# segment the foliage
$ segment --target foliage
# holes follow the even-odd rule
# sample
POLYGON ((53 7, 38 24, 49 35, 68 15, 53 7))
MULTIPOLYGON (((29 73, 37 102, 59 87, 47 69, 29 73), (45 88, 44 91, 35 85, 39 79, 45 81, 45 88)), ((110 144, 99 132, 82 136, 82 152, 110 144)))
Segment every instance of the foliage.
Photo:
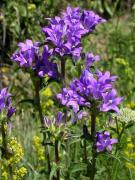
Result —
MULTIPOLYGON (((98 26, 93 33, 82 39, 83 50, 85 54, 89 51, 95 54, 100 54, 102 61, 95 62, 95 66, 103 71, 110 70, 112 74, 116 74, 118 78, 116 85, 118 92, 123 98, 123 104, 120 109, 120 114, 103 113, 99 113, 96 121, 97 131, 102 134, 105 130, 110 132, 112 138, 118 139, 118 143, 113 148, 112 152, 103 151, 98 154, 97 158, 95 179, 114 179, 126 180, 135 178, 135 148, 134 133, 135 85, 135 65, 134 61, 135 57, 135 6, 134 1, 121 1, 117 0, 112 2, 107 0, 103 1, 92 1, 88 0, 84 1, 49 0, 47 1, 35 0, 27 1, 13 0, 5 1, 3 0, 0 4, 1 8, 0 13, 0 24, 2 28, 0 30, 0 76, 1 78, 0 87, 8 86, 9 91, 12 92, 12 98, 17 111, 10 120, 4 121, 5 125, 5 129, 8 133, 8 149, 11 154, 7 159, 3 159, 2 154, 0 159, 1 163, 0 174, 3 180, 10 178, 10 172, 12 168, 13 179, 51 179, 59 177, 57 173, 60 171, 61 179, 89 179, 92 159, 92 149, 91 128, 90 123, 91 119, 90 114, 88 117, 84 116, 82 120, 75 121, 73 111, 70 107, 66 108, 61 105, 56 98, 56 94, 61 92, 63 84, 59 78, 56 82, 47 76, 43 77, 39 89, 40 101, 43 114, 51 124, 46 128, 41 125, 38 111, 39 109, 36 98, 34 81, 39 82, 35 77, 31 81, 31 70, 26 72, 25 69, 19 69, 15 63, 13 64, 9 58, 15 49, 18 42, 23 41, 27 38, 44 43, 44 36, 41 28, 48 25, 49 21, 44 18, 57 16, 70 2, 72 7, 78 6, 87 9, 91 9, 96 11, 107 19, 107 23, 98 26), (62 124, 57 127, 57 112, 62 111, 64 115, 61 117, 66 119, 66 126, 62 124), (51 169, 50 177, 48 174, 47 165, 48 167, 47 152, 50 155, 51 169), (58 157, 57 150, 59 151, 58 157)), ((66 65, 65 69, 66 75, 66 88, 74 77, 79 78, 82 70, 85 66, 84 60, 81 59, 76 62, 72 62, 70 57, 66 57, 66 65)), ((54 62, 58 62, 58 70, 60 73, 61 67, 60 57, 55 57, 54 62)), ((2 127, 3 117, 7 115, 5 109, 0 119, 0 127, 2 127)), ((0 148, 3 146, 1 138, 0 140, 0 148)), ((89 109, 82 108, 89 114, 89 109)), ((91 70, 93 74, 95 69, 92 66, 91 70)), ((41 46, 40 53, 42 52, 41 46)))

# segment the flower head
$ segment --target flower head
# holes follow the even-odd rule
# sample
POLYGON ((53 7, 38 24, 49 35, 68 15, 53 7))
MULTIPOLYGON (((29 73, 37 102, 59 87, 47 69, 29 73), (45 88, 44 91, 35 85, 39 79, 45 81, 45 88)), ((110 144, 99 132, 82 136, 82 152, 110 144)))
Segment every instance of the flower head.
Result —
POLYGON ((31 40, 27 39, 24 43, 22 42, 21 42, 18 44, 19 50, 12 55, 11 59, 19 64, 20 67, 31 67, 33 63, 33 61, 34 63, 36 58, 37 60, 37 57, 38 47, 39 49, 38 44, 37 42, 33 43, 31 40))
POLYGON ((65 88, 64 89, 63 87, 62 92, 61 94, 57 94, 57 98, 60 100, 61 104, 66 106, 69 107, 73 108, 73 110, 76 114, 79 110, 79 107, 82 106, 88 106, 90 105, 89 101, 87 104, 86 100, 74 91, 73 90, 69 90, 65 88))
POLYGON ((8 118, 12 117, 13 113, 14 115, 15 110, 16 109, 12 107, 11 102, 11 95, 12 94, 8 93, 8 89, 6 88, 2 88, 4 89, 0 90, 0 113, 4 110, 8 111, 7 112, 7 116, 8 118))
POLYGON ((87 68, 91 67, 95 61, 99 61, 100 59, 100 57, 98 55, 94 56, 93 53, 88 53, 87 55, 86 64, 85 62, 86 68, 87 68))
POLYGON ((112 145, 118 142, 118 140, 114 138, 112 138, 110 137, 110 133, 107 131, 103 131, 105 132, 97 132, 97 140, 96 144, 97 152, 102 152, 106 150, 108 151, 112 151, 112 145))
POLYGON ((57 78, 58 74, 57 66, 55 62, 49 61, 49 59, 53 54, 53 49, 49 49, 47 45, 43 47, 43 51, 41 57, 38 52, 39 47, 37 42, 34 43, 30 40, 26 40, 23 44, 22 42, 18 44, 19 47, 19 51, 15 52, 12 56, 11 59, 19 64, 20 67, 30 68, 30 69, 34 70, 39 77, 45 77, 43 76, 47 75, 52 78, 57 78))
POLYGON ((92 11, 90 11, 84 10, 81 17, 81 21, 83 25, 87 32, 87 33, 91 32, 95 29, 96 25, 101 23, 106 22, 106 20, 102 18, 98 15, 96 14, 92 11))
POLYGON ((118 107, 117 107, 122 101, 122 97, 117 97, 117 93, 115 89, 113 89, 109 92, 106 92, 102 94, 103 99, 102 104, 100 110, 104 112, 112 110, 118 113, 119 111, 118 107))
POLYGON ((58 77, 58 71, 56 63, 55 63, 51 61, 49 61, 49 59, 51 56, 53 52, 52 48, 50 51, 47 45, 45 47, 44 45, 44 50, 43 50, 41 58, 40 57, 36 63, 36 67, 35 68, 38 74, 38 76, 43 77, 45 76, 43 75, 48 75, 49 77, 56 78, 58 77))
POLYGON ((46 39, 52 43, 55 47, 55 52, 59 54, 60 56, 69 55, 71 56, 76 60, 80 58, 80 53, 82 48, 81 45, 81 38, 86 34, 93 31, 94 30, 96 25, 100 23, 104 22, 104 20, 93 12, 91 11, 81 11, 81 9, 79 8, 72 8, 68 6, 65 12, 62 13, 61 17, 56 17, 52 19, 50 19, 49 18, 50 22, 49 26, 43 28, 43 32, 45 33, 46 37, 46 39))
POLYGON ((117 97, 117 95, 116 91, 113 87, 113 84, 116 78, 116 76, 111 76, 109 70, 104 73, 97 71, 95 74, 88 70, 89 69, 84 69, 79 79, 75 79, 71 82, 70 87, 69 89, 64 88, 61 94, 58 94, 57 98, 60 100, 61 104, 62 104, 68 107, 72 107, 73 111, 77 114, 80 109, 80 107, 90 107, 91 104, 91 107, 96 104, 96 109, 103 112, 111 111, 112 110, 118 113, 119 109, 118 110, 118 105, 121 103, 122 99, 121 97, 117 97))
POLYGON ((47 128, 54 126, 54 125, 58 127, 63 123, 63 119, 64 115, 60 110, 57 114, 57 118, 49 118, 45 116, 44 119, 44 123, 45 127, 49 127, 47 128))

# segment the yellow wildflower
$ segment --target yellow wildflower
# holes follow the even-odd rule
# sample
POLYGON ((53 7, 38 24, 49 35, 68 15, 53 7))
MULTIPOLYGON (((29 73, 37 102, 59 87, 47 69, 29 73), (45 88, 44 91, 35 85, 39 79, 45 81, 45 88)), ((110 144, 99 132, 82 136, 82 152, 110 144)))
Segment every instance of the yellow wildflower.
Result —
POLYGON ((12 155, 11 157, 8 161, 8 165, 10 165, 11 163, 11 166, 14 162, 16 164, 17 163, 22 159, 24 154, 23 151, 21 144, 18 143, 15 138, 11 138, 10 142, 9 143, 9 147, 12 153, 13 153, 13 157, 12 155))
POLYGON ((38 159, 41 161, 44 161, 45 159, 45 155, 44 157, 45 152, 44 154, 44 148, 41 144, 40 139, 38 136, 34 136, 33 140, 35 149, 38 155, 38 159))
POLYGON ((49 98, 50 97, 52 96, 52 92, 50 88, 49 87, 45 88, 44 92, 43 90, 42 92, 42 95, 49 98))
POLYGON ((135 170, 135 165, 131 163, 127 162, 129 163, 126 163, 126 166, 127 168, 135 170))
POLYGON ((13 180, 22 180, 22 178, 26 175, 27 171, 28 170, 24 167, 22 167, 20 168, 15 170, 14 173, 13 180))
POLYGON ((36 5, 33 3, 29 3, 28 6, 28 10, 31 11, 35 10, 36 9, 36 5))
POLYGON ((8 173, 5 171, 4 171, 1 176, 2 180, 8 180, 8 173))

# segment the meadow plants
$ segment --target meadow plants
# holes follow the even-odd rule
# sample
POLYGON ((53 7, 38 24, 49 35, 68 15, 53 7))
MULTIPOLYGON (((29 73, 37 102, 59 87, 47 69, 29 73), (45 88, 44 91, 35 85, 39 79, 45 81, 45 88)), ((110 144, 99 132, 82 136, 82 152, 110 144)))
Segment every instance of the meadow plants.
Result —
MULTIPOLYGON (((70 179, 85 177, 92 180, 96 179, 99 166, 98 166, 100 157, 111 153, 114 157, 120 149, 119 146, 120 141, 123 134, 129 125, 119 126, 118 118, 121 114, 119 108, 123 98, 118 96, 115 84, 117 77, 113 75, 108 71, 103 72, 96 67, 96 65, 100 59, 100 55, 95 55, 91 52, 84 52, 81 39, 89 37, 90 34, 94 32, 97 25, 107 21, 92 11, 83 10, 79 8, 72 8, 68 6, 66 11, 62 12, 61 16, 57 16, 53 18, 47 18, 49 21, 49 25, 42 28, 45 38, 42 42, 34 42, 28 38, 25 42, 20 42, 18 45, 18 50, 11 55, 11 60, 16 63, 25 73, 29 73, 34 87, 34 108, 39 112, 40 130, 42 134, 43 155, 44 165, 43 170, 39 173, 44 174, 45 179, 70 179), (41 103, 40 91, 42 90, 42 85, 45 80, 45 88, 48 88, 54 82, 58 83, 61 89, 58 93, 53 96, 57 112, 49 116, 44 115, 41 103), (73 175, 62 169, 69 168, 68 164, 70 155, 68 150, 73 139, 75 140, 73 148, 79 145, 80 150, 77 162, 72 162, 84 167, 80 170, 74 170, 79 173, 79 177, 73 175), (81 71, 80 75, 78 77, 74 77, 70 84, 67 80, 67 74, 66 69, 67 61, 71 61, 75 69, 78 62, 82 62, 81 71), (78 127, 81 137, 73 136, 77 133, 75 127, 78 127), (76 143, 80 138, 83 142, 83 146, 76 143), (63 154, 65 153, 67 157, 65 161, 63 154), (111 121, 113 121, 113 127, 111 127, 111 121), (108 128, 104 125, 108 122, 108 128), (104 121, 99 124, 100 119, 104 121), (116 135, 113 138, 111 134, 116 135)), ((0 95, 0 113, 7 110, 7 119, 12 116, 15 110, 11 105, 10 95, 7 93, 7 89, 2 89, 0 95)), ((2 134, 2 148, 5 149, 4 138, 2 134)), ((13 174, 10 170, 10 175, 12 180, 13 174)), ((110 158, 111 162, 113 162, 112 156, 110 158)), ((4 128, 1 124, 1 128, 4 129, 4 128)), ((4 151, 6 156, 8 154, 4 151)))

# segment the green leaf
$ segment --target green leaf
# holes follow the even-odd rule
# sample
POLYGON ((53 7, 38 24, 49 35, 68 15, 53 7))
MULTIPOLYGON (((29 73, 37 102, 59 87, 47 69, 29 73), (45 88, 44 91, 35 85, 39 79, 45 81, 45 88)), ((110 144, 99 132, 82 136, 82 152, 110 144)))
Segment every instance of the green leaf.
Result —
POLYGON ((79 163, 81 162, 74 164, 70 167, 70 169, 69 170, 71 174, 82 171, 85 171, 87 166, 85 163, 79 163))

